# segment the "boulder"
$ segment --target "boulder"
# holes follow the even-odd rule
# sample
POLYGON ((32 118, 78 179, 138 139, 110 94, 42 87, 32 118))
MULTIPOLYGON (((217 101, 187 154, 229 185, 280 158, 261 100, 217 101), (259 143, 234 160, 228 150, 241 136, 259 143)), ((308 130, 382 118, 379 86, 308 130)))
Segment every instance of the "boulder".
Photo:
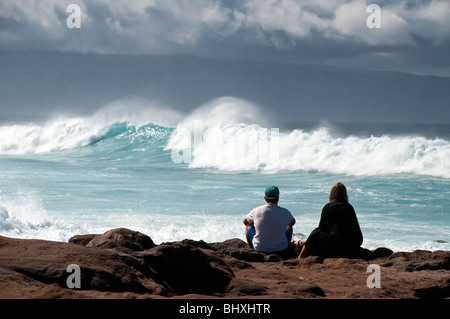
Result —
POLYGON ((267 288, 263 284, 249 280, 238 278, 234 278, 228 287, 227 295, 235 297, 244 296, 259 296, 263 295, 267 293, 267 288))
POLYGON ((393 254, 393 252, 391 249, 383 247, 379 247, 373 250, 369 250, 364 248, 361 248, 359 254, 355 257, 368 261, 383 257, 387 257, 393 254))
POLYGON ((213 249, 220 253, 226 254, 231 256, 237 259, 242 260, 249 262, 263 262, 267 259, 264 253, 253 250, 248 247, 247 243, 237 238, 226 240, 222 242, 218 242, 208 245, 213 249))
POLYGON ((385 261, 381 265, 385 267, 394 267, 399 270, 410 272, 424 270, 450 270, 450 251, 435 251, 417 250, 412 252, 398 252, 394 253, 385 261))
POLYGON ((211 295, 225 292, 230 282, 234 277, 234 274, 230 267, 222 260, 214 256, 207 254, 200 249, 188 244, 178 242, 170 244, 162 244, 139 254, 147 264, 159 274, 167 287, 175 294, 180 295, 192 293, 211 295))
POLYGON ((226 240, 223 242, 218 242, 209 244, 210 249, 212 249, 220 253, 229 255, 237 259, 242 260, 248 262, 280 262, 280 261, 298 257, 296 249, 293 245, 289 245, 289 247, 287 250, 280 253, 265 253, 254 250, 249 248, 247 243, 237 238, 232 239, 226 240))
POLYGON ((445 278, 441 279, 436 282, 427 283, 422 287, 414 289, 415 296, 421 299, 442 299, 450 297, 450 274, 445 278))
POLYGON ((113 248, 127 248, 133 251, 141 251, 146 250, 152 248, 156 246, 150 237, 146 235, 139 232, 130 230, 125 228, 117 228, 108 231, 101 235, 95 236, 85 245, 88 247, 113 248))
POLYGON ((68 265, 75 264, 80 266, 81 290, 91 290, 121 292, 128 291, 139 293, 153 293, 166 295, 167 289, 158 283, 158 275, 147 265, 140 260, 128 255, 109 250, 66 243, 40 240, 14 239, 0 236, 0 267, 27 277, 31 282, 47 285, 55 284, 61 288, 70 290, 67 286, 67 279, 71 273, 67 272, 68 265))
POLYGON ((85 246, 93 239, 98 236, 101 236, 101 234, 87 234, 83 235, 76 235, 72 237, 67 241, 70 243, 85 246))

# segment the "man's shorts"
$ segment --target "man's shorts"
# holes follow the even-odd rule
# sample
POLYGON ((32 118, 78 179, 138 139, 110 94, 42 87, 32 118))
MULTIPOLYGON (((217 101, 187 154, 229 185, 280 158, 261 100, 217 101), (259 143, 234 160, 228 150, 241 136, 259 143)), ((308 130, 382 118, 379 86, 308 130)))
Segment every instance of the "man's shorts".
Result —
MULTIPOLYGON (((251 242, 253 242, 253 239, 256 233, 256 231, 255 227, 251 227, 248 231, 248 235, 250 239, 251 242)), ((293 230, 288 228, 286 228, 285 233, 286 237, 287 237, 289 243, 292 240, 293 230)))

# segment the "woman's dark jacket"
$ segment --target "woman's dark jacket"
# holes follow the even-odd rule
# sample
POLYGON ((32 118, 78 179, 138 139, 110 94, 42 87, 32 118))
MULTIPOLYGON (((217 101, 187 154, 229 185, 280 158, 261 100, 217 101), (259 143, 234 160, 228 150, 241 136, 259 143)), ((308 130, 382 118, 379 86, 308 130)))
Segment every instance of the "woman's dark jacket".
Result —
POLYGON ((330 202, 323 207, 321 217, 318 228, 312 231, 305 244, 307 249, 310 254, 325 257, 346 257, 350 258, 357 255, 363 242, 363 236, 353 206, 348 203, 334 202, 330 202))

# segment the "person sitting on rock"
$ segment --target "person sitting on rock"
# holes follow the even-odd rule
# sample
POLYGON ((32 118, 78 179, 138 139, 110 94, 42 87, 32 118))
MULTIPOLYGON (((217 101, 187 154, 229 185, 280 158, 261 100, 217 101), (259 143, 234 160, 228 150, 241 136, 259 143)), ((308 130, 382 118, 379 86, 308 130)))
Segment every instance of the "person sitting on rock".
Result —
POLYGON ((293 226, 296 222, 289 210, 278 206, 279 196, 279 189, 275 186, 268 186, 265 191, 265 197, 266 204, 255 208, 245 217, 243 221, 246 227, 246 236, 247 242, 250 248, 265 253, 280 253, 287 250, 292 238, 293 226))
POLYGON ((349 203, 346 187, 342 183, 338 182, 332 187, 329 197, 329 202, 322 208, 321 218, 318 227, 314 229, 306 240, 300 241, 297 244, 302 247, 299 258, 304 258, 310 255, 325 257, 346 258, 357 257, 362 247, 363 237, 354 208, 349 203))

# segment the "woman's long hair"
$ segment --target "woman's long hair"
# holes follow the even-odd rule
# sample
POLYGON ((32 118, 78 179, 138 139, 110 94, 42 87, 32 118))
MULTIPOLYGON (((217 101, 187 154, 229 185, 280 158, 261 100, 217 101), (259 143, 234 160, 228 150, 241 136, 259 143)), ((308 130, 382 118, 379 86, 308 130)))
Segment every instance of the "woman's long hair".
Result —
POLYGON ((346 187, 341 182, 337 182, 332 188, 330 192, 329 199, 330 202, 335 200, 336 201, 344 203, 348 203, 349 199, 348 198, 346 187))

